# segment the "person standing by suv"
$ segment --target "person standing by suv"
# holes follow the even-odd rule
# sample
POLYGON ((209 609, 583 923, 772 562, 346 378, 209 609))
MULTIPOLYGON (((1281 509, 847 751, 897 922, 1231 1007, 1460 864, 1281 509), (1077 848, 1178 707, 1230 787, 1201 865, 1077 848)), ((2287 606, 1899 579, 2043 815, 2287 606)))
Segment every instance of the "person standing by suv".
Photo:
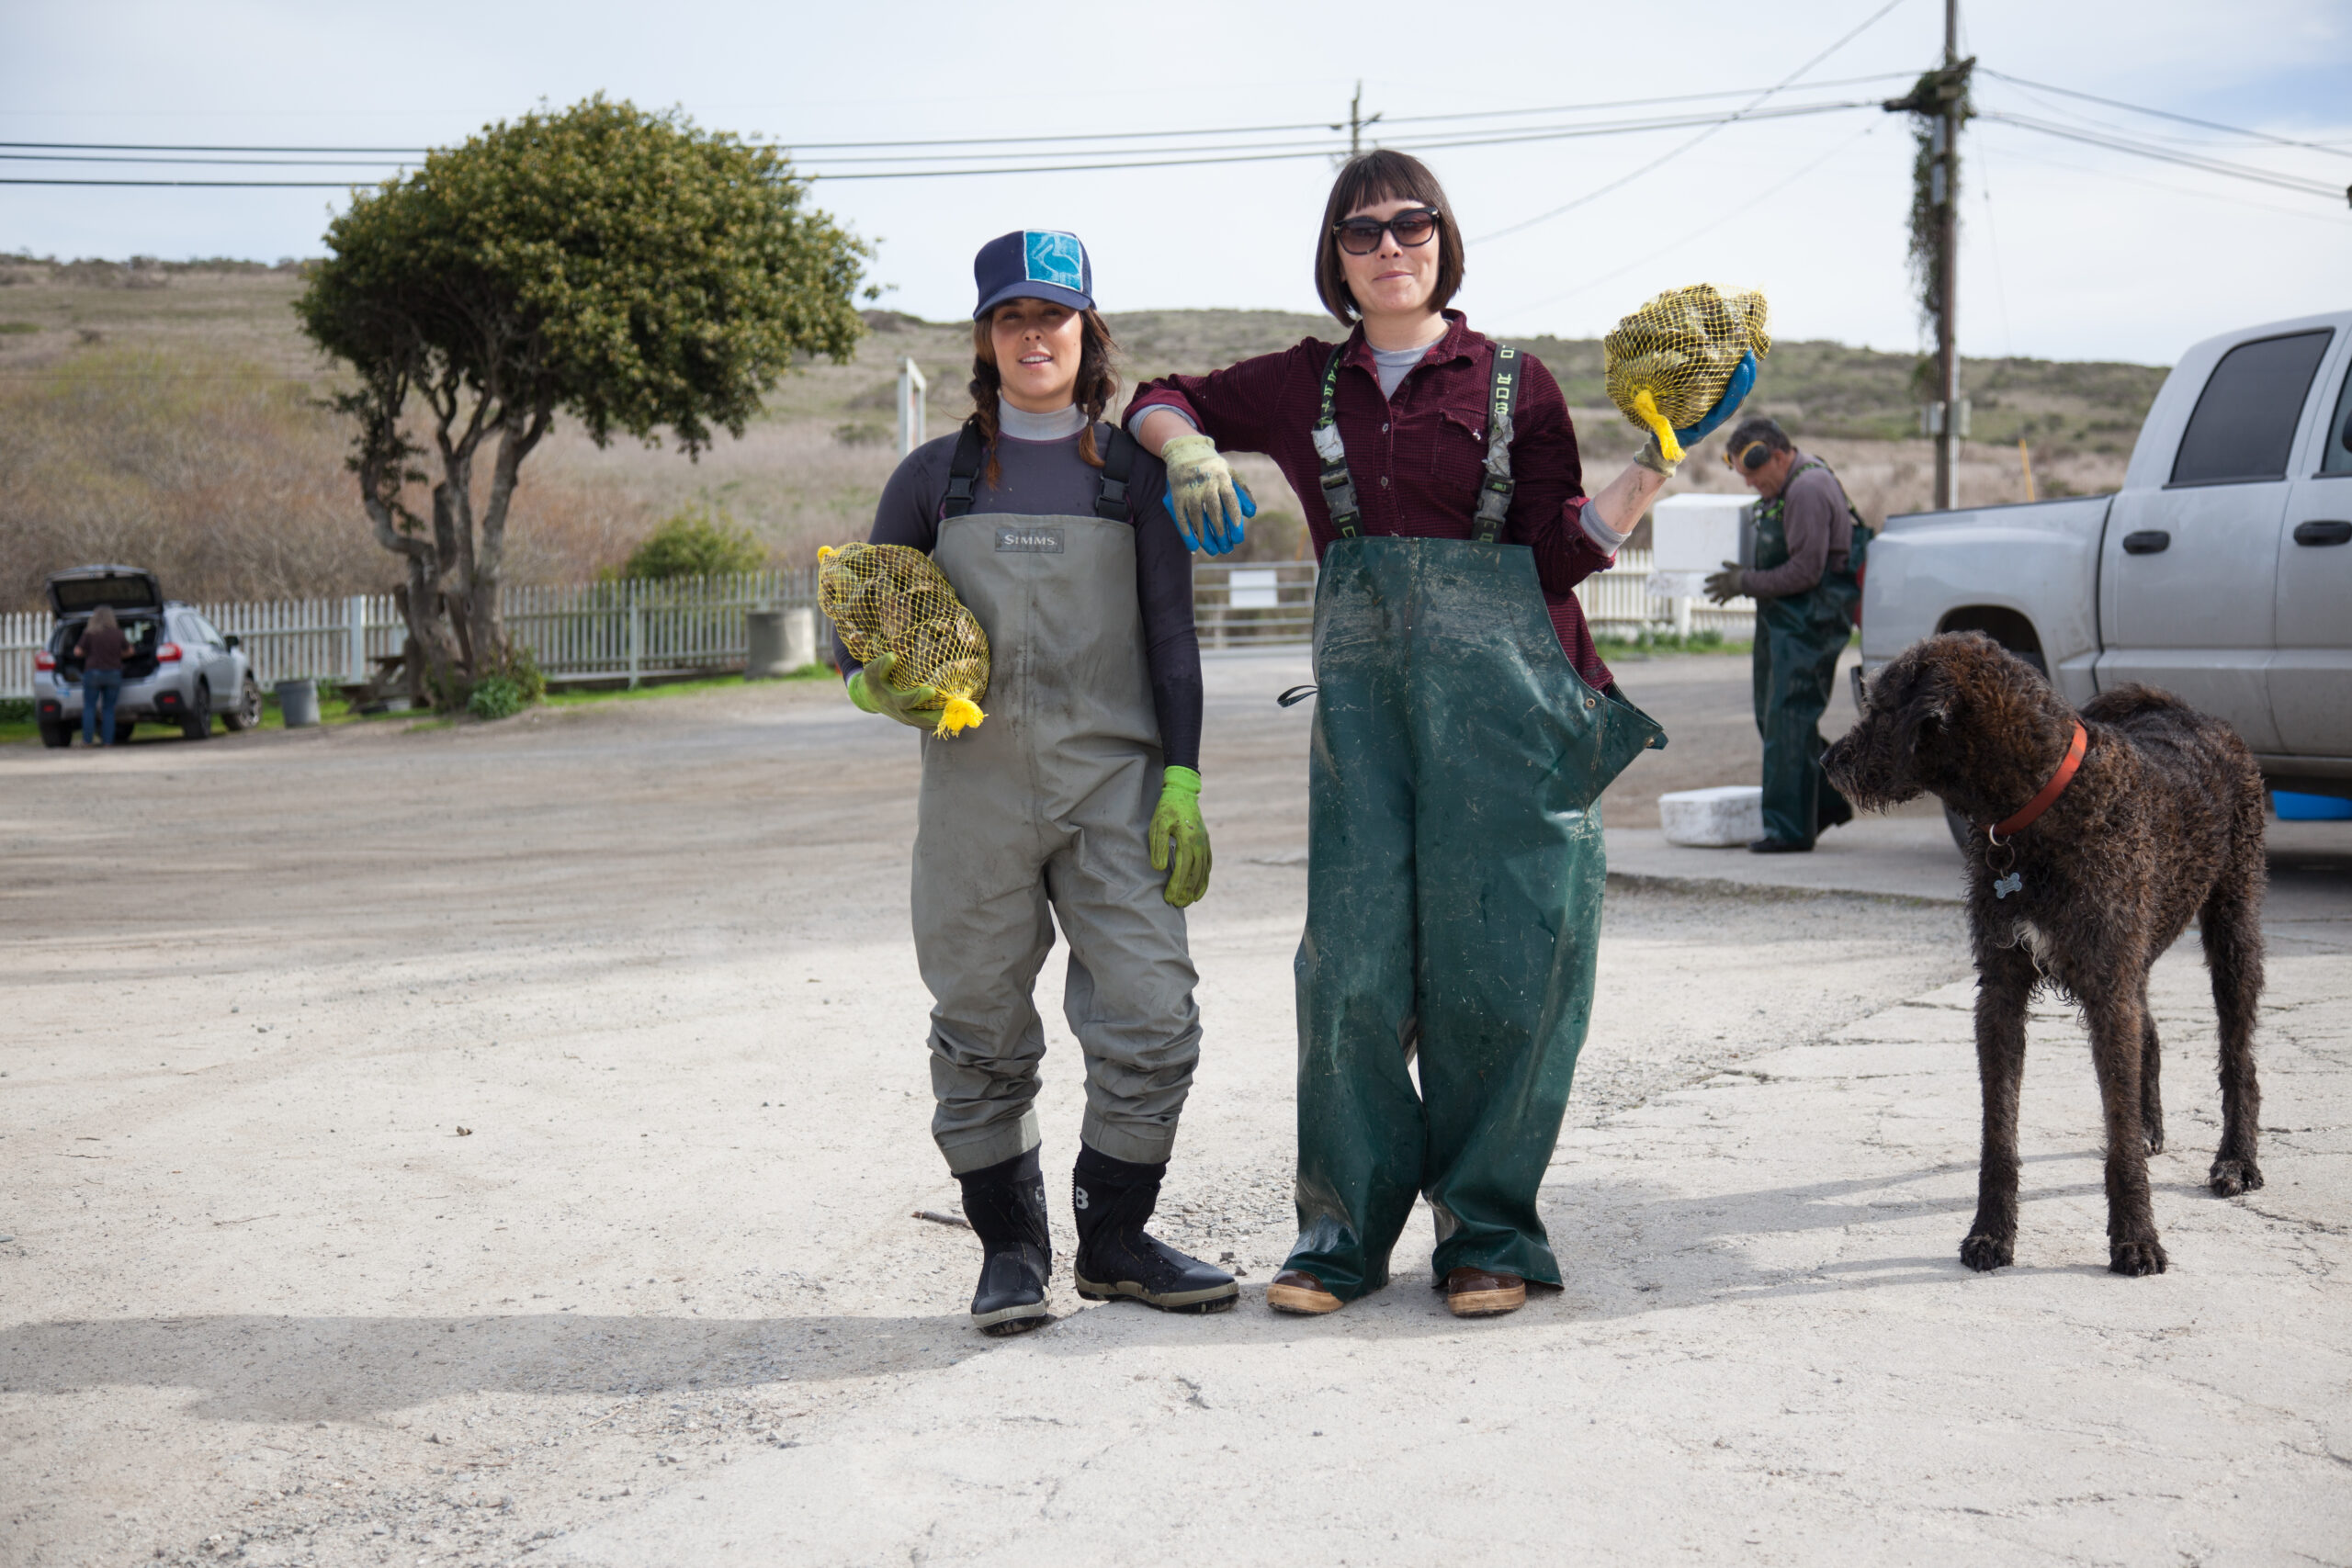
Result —
POLYGON ((82 737, 85 744, 113 745, 117 708, 123 684, 123 669, 130 644, 111 606, 102 604, 96 609, 73 650, 83 661, 82 737))

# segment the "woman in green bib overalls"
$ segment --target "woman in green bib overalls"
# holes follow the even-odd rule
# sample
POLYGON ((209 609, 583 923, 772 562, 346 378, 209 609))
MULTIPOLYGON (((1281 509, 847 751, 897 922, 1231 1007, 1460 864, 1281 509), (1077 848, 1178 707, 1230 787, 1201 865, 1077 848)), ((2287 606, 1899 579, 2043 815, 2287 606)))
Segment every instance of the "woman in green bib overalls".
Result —
MULTIPOLYGON (((1353 332, 1340 344, 1312 341, 1211 374, 1148 382, 1129 409, 1129 427, 1166 461, 1171 502, 1193 538, 1215 552, 1238 537, 1241 507, 1220 447, 1271 455, 1302 498, 1318 556, 1307 922, 1298 956, 1298 1239, 1267 1298, 1278 1311, 1325 1313, 1379 1287, 1417 1194, 1435 1212, 1434 1280, 1462 1316, 1508 1312, 1561 1276, 1536 1208, 1589 1016, 1605 858, 1594 802, 1608 781, 1663 732, 1617 694, 1572 593, 1578 580, 1606 566, 1671 469, 1653 446, 1597 496, 1587 498, 1566 400, 1542 364, 1475 333, 1447 304, 1463 276, 1463 242, 1438 181, 1417 159, 1385 150, 1352 160, 1338 175, 1317 241, 1319 297, 1353 332)), ((1749 367, 1692 439, 1744 397, 1749 367)))
POLYGON ((1079 1293, 1195 1314, 1230 1308, 1235 1280, 1148 1234, 1202 1039, 1182 909, 1205 892, 1211 856, 1198 805, 1202 685, 1188 554, 1165 507, 1162 466, 1099 418, 1116 387, 1111 337, 1093 304, 1090 260, 1074 234, 1021 230, 991 241, 977 256, 972 419, 907 457, 887 484, 870 538, 928 552, 989 637, 991 667, 983 723, 953 738, 933 737, 937 693, 893 683, 887 654, 863 669, 836 643, 854 702, 924 731, 911 898, 917 960, 936 1002, 932 1014, 933 1129, 985 1252, 971 1321, 989 1334, 1020 1333, 1045 1321, 1052 1259, 1035 1100, 1045 1038, 1031 993, 1058 922, 1070 948, 1063 1006, 1086 1060, 1087 1106, 1073 1179, 1079 1293))

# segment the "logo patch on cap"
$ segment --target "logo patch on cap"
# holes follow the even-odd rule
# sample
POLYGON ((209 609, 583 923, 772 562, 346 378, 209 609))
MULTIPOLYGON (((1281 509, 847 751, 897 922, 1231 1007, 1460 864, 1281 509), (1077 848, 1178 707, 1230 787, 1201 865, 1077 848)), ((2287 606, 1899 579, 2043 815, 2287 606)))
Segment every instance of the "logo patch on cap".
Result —
POLYGON ((1055 231, 1025 231, 1025 277, 1030 282, 1048 284, 1083 293, 1083 250, 1075 235, 1055 231))

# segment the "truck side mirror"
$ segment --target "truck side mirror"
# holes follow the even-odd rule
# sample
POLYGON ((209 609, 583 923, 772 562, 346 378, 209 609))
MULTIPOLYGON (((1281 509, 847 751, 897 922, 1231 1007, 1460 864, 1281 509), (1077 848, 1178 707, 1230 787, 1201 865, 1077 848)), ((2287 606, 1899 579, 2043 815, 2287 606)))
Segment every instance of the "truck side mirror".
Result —
POLYGON ((224 646, 230 649, 235 649, 241 647, 241 637, 232 633, 224 637, 224 646))

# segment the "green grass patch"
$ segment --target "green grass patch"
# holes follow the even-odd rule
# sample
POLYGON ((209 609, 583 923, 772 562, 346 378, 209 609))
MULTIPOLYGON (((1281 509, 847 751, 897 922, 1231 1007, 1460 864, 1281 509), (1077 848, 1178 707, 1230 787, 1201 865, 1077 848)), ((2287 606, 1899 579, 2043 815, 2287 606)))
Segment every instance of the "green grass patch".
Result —
POLYGON ((1603 660, 1634 658, 1670 653, 1748 655, 1753 646, 1749 640, 1727 640, 1719 630, 1704 629, 1683 636, 1668 632, 1656 632, 1646 629, 1632 639, 1618 637, 1596 637, 1596 646, 1603 660))
MULTIPOLYGON (((652 700, 700 693, 743 689, 747 683, 739 672, 705 678, 644 685, 633 690, 623 688, 551 692, 543 702, 549 707, 567 708, 605 703, 652 700)), ((778 679, 787 681, 808 681, 833 677, 831 667, 814 663, 778 679)), ((748 682, 756 685, 767 682, 748 682)))

